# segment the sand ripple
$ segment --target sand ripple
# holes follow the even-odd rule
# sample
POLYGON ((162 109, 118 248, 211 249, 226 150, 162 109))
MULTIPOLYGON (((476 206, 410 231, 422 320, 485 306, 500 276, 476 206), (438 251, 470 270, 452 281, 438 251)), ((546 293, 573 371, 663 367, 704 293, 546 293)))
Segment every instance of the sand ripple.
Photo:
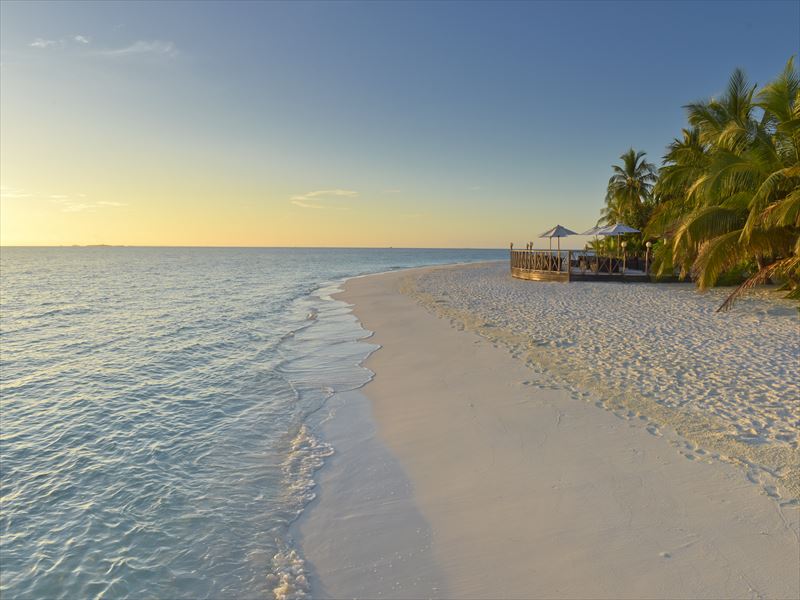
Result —
POLYGON ((725 290, 699 294, 692 286, 680 284, 558 283, 530 282, 511 279, 504 263, 468 267, 437 269, 406 280, 404 288, 435 312, 508 348, 514 356, 530 361, 532 368, 548 370, 556 380, 573 387, 574 395, 643 422, 655 436, 668 427, 717 457, 746 466, 751 480, 759 482, 769 494, 778 497, 777 486, 785 496, 800 497, 798 434, 800 427, 800 324, 795 306, 767 290, 742 301, 730 313, 715 313, 725 290))

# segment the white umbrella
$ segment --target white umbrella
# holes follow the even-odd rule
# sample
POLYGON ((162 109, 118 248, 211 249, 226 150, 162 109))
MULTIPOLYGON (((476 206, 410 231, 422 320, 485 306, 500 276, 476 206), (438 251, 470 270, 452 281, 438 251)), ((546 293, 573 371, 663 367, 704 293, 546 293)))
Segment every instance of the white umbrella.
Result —
MULTIPOLYGON (((640 230, 628 226, 620 222, 600 229, 597 233, 599 235, 613 237, 618 237, 630 233, 640 233, 640 230)), ((622 271, 624 275, 625 268, 624 260, 623 263, 622 271)), ((619 248, 617 248, 617 256, 619 256, 619 248)))
POLYGON ((640 230, 630 227, 622 223, 618 223, 609 226, 603 227, 596 231, 596 235, 611 236, 618 236, 630 233, 640 233, 640 230))
POLYGON ((558 248, 560 253, 560 237, 566 237, 572 235, 578 235, 573 231, 568 229, 560 225, 556 225, 556 226, 550 229, 539 235, 540 238, 550 238, 550 248, 551 250, 552 238, 557 238, 558 248))
POLYGON ((568 229, 560 225, 556 225, 556 226, 546 231, 538 236, 541 238, 566 237, 570 235, 578 235, 573 231, 568 229))
POLYGON ((595 239, 594 256, 596 260, 599 255, 599 245, 597 242, 597 237, 600 231, 601 230, 608 226, 601 226, 597 225, 579 235, 590 236, 594 236, 595 239))
POLYGON ((560 238, 572 235, 578 235, 573 231, 568 229, 560 225, 556 225, 556 226, 546 231, 539 236, 541 238, 549 238, 549 246, 552 251, 552 239, 553 237, 557 238, 558 252, 558 269, 560 272, 561 266, 560 243, 560 238))

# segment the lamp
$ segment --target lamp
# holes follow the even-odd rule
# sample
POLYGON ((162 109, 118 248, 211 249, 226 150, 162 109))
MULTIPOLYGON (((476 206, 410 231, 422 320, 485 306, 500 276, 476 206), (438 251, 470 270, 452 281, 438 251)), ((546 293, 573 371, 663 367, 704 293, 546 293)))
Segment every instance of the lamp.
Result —
POLYGON ((623 241, 619 244, 623 252, 622 274, 624 276, 626 265, 626 253, 627 241, 623 241))

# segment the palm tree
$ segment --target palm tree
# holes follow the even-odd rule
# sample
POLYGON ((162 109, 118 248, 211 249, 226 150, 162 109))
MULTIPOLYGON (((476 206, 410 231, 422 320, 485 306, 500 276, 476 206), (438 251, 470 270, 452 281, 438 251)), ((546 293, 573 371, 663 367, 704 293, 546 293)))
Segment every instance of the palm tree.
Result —
POLYGON ((739 241, 745 247, 773 260, 758 260, 759 269, 735 290, 719 309, 726 311, 745 290, 774 278, 782 279, 789 298, 800 300, 800 76, 791 57, 776 80, 765 86, 758 95, 757 106, 764 111, 760 124, 764 135, 759 138, 754 159, 762 167, 761 178, 748 206, 749 211, 739 241))
MULTIPOLYGON (((674 139, 667 149, 667 153, 663 158, 663 165, 659 171, 659 177, 653 189, 655 207, 643 233, 645 238, 658 239, 668 239, 672 238, 681 221, 694 207, 694 196, 690 193, 694 184, 707 170, 709 161, 709 145, 701 142, 699 128, 682 129, 682 137, 674 139)), ((671 275, 674 269, 673 265, 672 244, 656 244, 653 272, 658 276, 671 275)))
POLYGON ((688 211, 681 220, 672 240, 672 257, 681 268, 681 275, 694 274, 701 289, 714 284, 724 266, 731 267, 731 259, 741 260, 738 242, 747 214, 747 209, 759 177, 760 166, 747 160, 754 158, 751 150, 758 141, 764 141, 760 135, 758 123, 753 119, 755 86, 749 84, 743 72, 737 69, 732 75, 725 93, 719 100, 693 103, 687 106, 689 123, 697 130, 699 142, 708 148, 708 159, 686 191, 685 200, 688 211), (727 257, 723 265, 722 256, 727 257))
POLYGON ((772 277, 783 278, 793 297, 800 297, 800 104, 800 78, 791 58, 781 75, 756 94, 756 86, 749 84, 742 70, 734 70, 723 98, 687 105, 690 128, 669 147, 662 172, 654 191, 660 203, 647 225, 647 232, 667 239, 658 260, 662 271, 674 263, 681 267, 682 276, 692 273, 701 289, 714 285, 722 273, 739 265, 751 263, 755 272, 731 296, 720 309, 726 309, 745 290, 772 277))
POLYGON ((611 165, 614 172, 608 183, 606 198, 606 206, 602 212, 600 222, 611 224, 618 222, 624 222, 634 227, 641 229, 647 221, 652 204, 652 188, 657 179, 656 169, 654 165, 644 160, 646 153, 632 148, 620 157, 622 165, 611 165))

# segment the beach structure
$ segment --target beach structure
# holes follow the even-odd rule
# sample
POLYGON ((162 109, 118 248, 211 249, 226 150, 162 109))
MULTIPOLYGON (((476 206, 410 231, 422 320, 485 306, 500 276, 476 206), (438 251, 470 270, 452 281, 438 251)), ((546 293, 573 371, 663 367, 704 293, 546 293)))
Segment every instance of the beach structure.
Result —
MULTIPOLYGON (((602 228, 598 231, 598 234, 606 237, 620 237, 620 236, 632 233, 640 233, 640 230, 628 226, 618 222, 612 225, 602 228)), ((621 268, 621 274, 624 276, 626 269, 626 258, 625 248, 627 243, 622 240, 617 249, 617 258, 619 258, 620 248, 623 250, 621 268)))
MULTIPOLYGON (((548 250, 533 249, 533 244, 529 243, 524 250, 515 250, 512 243, 510 247, 510 271, 513 278, 540 281, 592 281, 603 280, 626 281, 649 281, 649 274, 645 271, 626 268, 627 258, 625 250, 626 242, 621 242, 622 254, 614 257, 602 256, 595 251, 567 250, 564 257, 560 248, 560 238, 578 234, 559 224, 543 233, 539 237, 549 239, 550 246, 548 250), (552 238, 557 238, 557 249, 554 255, 552 248, 552 238)), ((640 233, 639 230, 618 222, 613 225, 592 228, 580 235, 616 237, 632 233, 640 233)))
POLYGON ((549 250, 552 257, 552 240, 554 237, 557 241, 557 254, 552 258, 555 262, 555 264, 551 265, 556 271, 560 271, 562 266, 562 257, 560 247, 560 238, 577 234, 575 232, 558 224, 556 226, 546 231, 539 235, 540 238, 547 238, 549 243, 549 250))
POLYGON ((617 223, 610 226, 600 228, 597 233, 598 235, 607 236, 618 236, 627 234, 632 233, 640 233, 640 230, 630 227, 622 223, 617 223))
POLYGON ((552 239, 557 238, 557 249, 560 254, 560 238, 572 235, 578 235, 573 231, 568 229, 560 225, 556 225, 556 226, 540 234, 539 238, 549 238, 550 250, 552 250, 552 239))
POLYGON ((595 226, 584 232, 579 235, 586 236, 594 235, 596 239, 596 237, 601 234, 599 232, 607 227, 608 226, 595 226))

